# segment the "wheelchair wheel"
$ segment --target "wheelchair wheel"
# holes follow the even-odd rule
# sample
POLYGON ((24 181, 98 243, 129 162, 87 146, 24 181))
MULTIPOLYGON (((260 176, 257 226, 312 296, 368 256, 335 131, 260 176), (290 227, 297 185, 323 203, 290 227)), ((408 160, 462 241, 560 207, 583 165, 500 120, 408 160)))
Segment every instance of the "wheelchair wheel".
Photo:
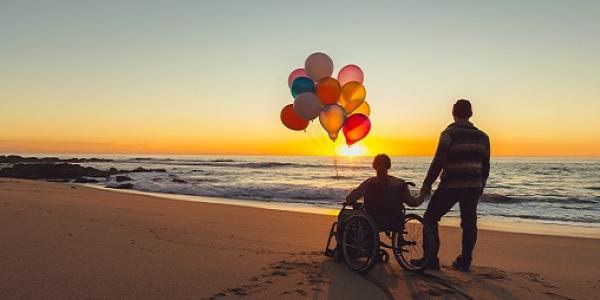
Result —
POLYGON ((344 228, 342 245, 345 263, 351 270, 360 274, 365 274, 369 272, 376 262, 379 252, 379 238, 376 225, 371 218, 363 214, 358 214, 349 218, 344 228))
POLYGON ((419 272, 424 270, 427 264, 432 257, 433 253, 433 236, 430 228, 424 221, 423 217, 413 214, 405 215, 402 233, 394 232, 392 238, 392 243, 394 250, 394 255, 399 264, 406 270, 419 272))

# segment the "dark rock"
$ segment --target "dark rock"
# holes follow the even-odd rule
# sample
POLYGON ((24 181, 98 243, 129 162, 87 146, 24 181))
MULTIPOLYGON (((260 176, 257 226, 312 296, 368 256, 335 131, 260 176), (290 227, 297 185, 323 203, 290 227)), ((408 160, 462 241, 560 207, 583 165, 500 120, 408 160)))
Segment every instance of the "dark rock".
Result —
POLYGON ((171 182, 178 183, 187 183, 186 181, 181 179, 175 178, 171 180, 173 181, 171 182))
MULTIPOLYGON (((164 169, 146 169, 141 167, 131 170, 119 170, 115 168, 111 168, 108 170, 101 170, 91 167, 85 167, 72 163, 65 163, 65 161, 73 162, 108 161, 112 161, 98 158, 82 159, 77 158, 69 159, 61 159, 54 157, 37 158, 35 157, 24 157, 13 155, 7 156, 0 156, 0 163, 8 164, 8 167, 0 168, 0 177, 6 177, 30 179, 43 179, 63 182, 73 180, 79 183, 97 183, 97 180, 85 179, 82 177, 107 177, 112 175, 132 173, 151 172, 157 172, 161 173, 168 172, 164 169)), ((128 181, 132 180, 127 176, 117 176, 117 182, 128 181)))
POLYGON ((57 182, 62 183, 69 182, 69 180, 68 179, 58 178, 50 178, 52 179, 47 179, 48 182, 57 182))
POLYGON ((119 175, 120 176, 116 176, 115 178, 117 182, 131 181, 132 180, 131 178, 127 176, 119 175))
POLYGON ((12 164, 21 163, 52 163, 65 162, 74 163, 97 162, 109 162, 113 161, 112 159, 90 158, 77 158, 61 159, 57 157, 44 157, 40 158, 36 157, 24 157, 16 155, 10 155, 6 156, 2 155, 0 158, 0 163, 8 163, 12 164))
POLYGON ((78 178, 73 181, 75 183, 98 183, 99 181, 95 179, 83 178, 78 178))
POLYGON ((85 177, 105 177, 109 175, 108 171, 99 170, 91 167, 83 167, 77 164, 59 163, 35 163, 29 164, 17 163, 11 167, 0 169, 0 177, 6 177, 32 179, 55 179, 70 180, 85 177))
POLYGON ((119 189, 131 189, 133 188, 133 184, 131 183, 123 183, 125 184, 121 184, 110 188, 119 189))
POLYGON ((138 168, 131 170, 122 170, 119 172, 124 173, 133 173, 150 172, 158 172, 162 173, 166 172, 166 169, 146 169, 142 167, 138 167, 138 168))

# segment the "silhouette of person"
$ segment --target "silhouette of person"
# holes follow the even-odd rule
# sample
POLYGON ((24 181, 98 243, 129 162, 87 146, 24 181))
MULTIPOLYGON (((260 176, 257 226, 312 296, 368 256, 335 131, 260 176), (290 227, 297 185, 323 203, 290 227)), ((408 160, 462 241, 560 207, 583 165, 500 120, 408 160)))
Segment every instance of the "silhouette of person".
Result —
POLYGON ((412 196, 405 181, 399 178, 389 175, 388 172, 391 167, 391 158, 385 154, 379 154, 374 159, 372 165, 377 175, 366 180, 353 190, 346 196, 346 203, 350 204, 354 204, 359 198, 364 197, 364 205, 368 214, 373 217, 380 229, 387 229, 391 230, 395 229, 402 220, 403 214, 403 203, 413 206, 419 206, 423 201, 412 196))
POLYGON ((431 193, 432 185, 441 173, 440 182, 436 191, 432 196, 424 215, 425 222, 430 225, 435 242, 433 246, 433 255, 426 267, 432 269, 439 269, 439 262, 438 255, 440 244, 438 228, 438 222, 458 201, 460 209, 462 236, 462 252, 453 263, 453 267, 465 272, 470 270, 473 250, 477 239, 477 208, 478 202, 488 179, 490 167, 490 143, 487 134, 475 127, 469 120, 472 115, 471 103, 465 99, 460 99, 454 104, 452 113, 455 122, 449 125, 441 134, 435 155, 422 185, 418 198, 422 199, 431 193))

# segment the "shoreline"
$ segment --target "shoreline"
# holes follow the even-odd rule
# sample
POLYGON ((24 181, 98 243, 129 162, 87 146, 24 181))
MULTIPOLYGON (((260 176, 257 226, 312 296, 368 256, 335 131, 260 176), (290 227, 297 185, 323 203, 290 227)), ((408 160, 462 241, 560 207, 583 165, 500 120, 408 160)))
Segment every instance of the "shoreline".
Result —
MULTIPOLYGON (((77 185, 102 190, 114 191, 119 193, 130 194, 144 195, 171 200, 218 204, 257 208, 264 209, 304 213, 320 215, 335 216, 339 213, 339 209, 318 207, 310 204, 294 203, 271 201, 246 200, 229 198, 205 196, 174 194, 142 191, 131 189, 118 189, 108 188, 94 184, 78 183, 77 185)), ((499 217, 479 216, 478 223, 479 229, 503 232, 529 234, 549 236, 576 237, 583 238, 600 239, 600 227, 584 227, 565 224, 560 224, 537 222, 531 222, 509 218, 503 219, 499 217)), ((440 222, 440 226, 455 227, 460 227, 460 218, 456 216, 444 216, 440 222)))
MULTIPOLYGON (((166 161, 149 157, 131 158, 127 156, 92 158, 54 157, 24 157, 11 155, 0 157, 0 162, 22 162, 14 165, 4 164, 0 177, 54 180, 75 183, 91 183, 113 188, 123 192, 138 189, 149 195, 183 200, 219 203, 322 214, 335 214, 348 190, 353 187, 351 181, 332 184, 329 175, 318 175, 318 169, 312 169, 327 163, 319 160, 301 159, 278 159, 273 157, 255 160, 241 157, 229 158, 210 157, 187 160, 169 156, 166 161), (230 176, 224 182, 221 176, 230 176), (268 176, 273 171, 277 176, 268 176), (312 179, 302 181, 304 177, 312 179)), ((501 231, 600 238, 600 217, 598 188, 596 182, 582 177, 583 172, 594 172, 591 168, 570 164, 558 167, 546 161, 536 167, 538 177, 516 180, 524 185, 514 190, 510 179, 505 176, 506 172, 519 172, 521 167, 532 168, 530 160, 524 159, 522 166, 518 160, 498 165, 498 181, 492 183, 481 198, 478 210, 481 227, 501 231), (557 185, 553 176, 547 177, 556 172, 571 172, 578 169, 571 191, 560 188, 553 192, 552 186, 557 185)), ((397 158, 406 164, 406 178, 419 178, 417 170, 427 163, 408 159, 397 158)), ((441 222, 450 226, 458 226, 459 207, 454 207, 441 222)), ((362 161, 357 164, 356 172, 365 173, 366 162, 362 161)), ((426 204, 409 211, 424 215, 426 204)))

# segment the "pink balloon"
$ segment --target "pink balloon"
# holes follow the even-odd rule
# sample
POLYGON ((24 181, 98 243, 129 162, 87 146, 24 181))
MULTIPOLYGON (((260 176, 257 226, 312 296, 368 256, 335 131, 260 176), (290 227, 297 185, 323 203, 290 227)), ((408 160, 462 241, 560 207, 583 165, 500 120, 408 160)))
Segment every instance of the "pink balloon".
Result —
POLYGON ((338 81, 342 86, 347 83, 352 81, 356 81, 362 84, 364 80, 364 75, 362 70, 356 65, 352 64, 344 66, 339 72, 338 75, 338 81))
POLYGON ((296 78, 301 77, 308 77, 308 76, 304 68, 299 68, 294 70, 289 74, 288 79, 288 86, 291 88, 292 83, 296 78))

